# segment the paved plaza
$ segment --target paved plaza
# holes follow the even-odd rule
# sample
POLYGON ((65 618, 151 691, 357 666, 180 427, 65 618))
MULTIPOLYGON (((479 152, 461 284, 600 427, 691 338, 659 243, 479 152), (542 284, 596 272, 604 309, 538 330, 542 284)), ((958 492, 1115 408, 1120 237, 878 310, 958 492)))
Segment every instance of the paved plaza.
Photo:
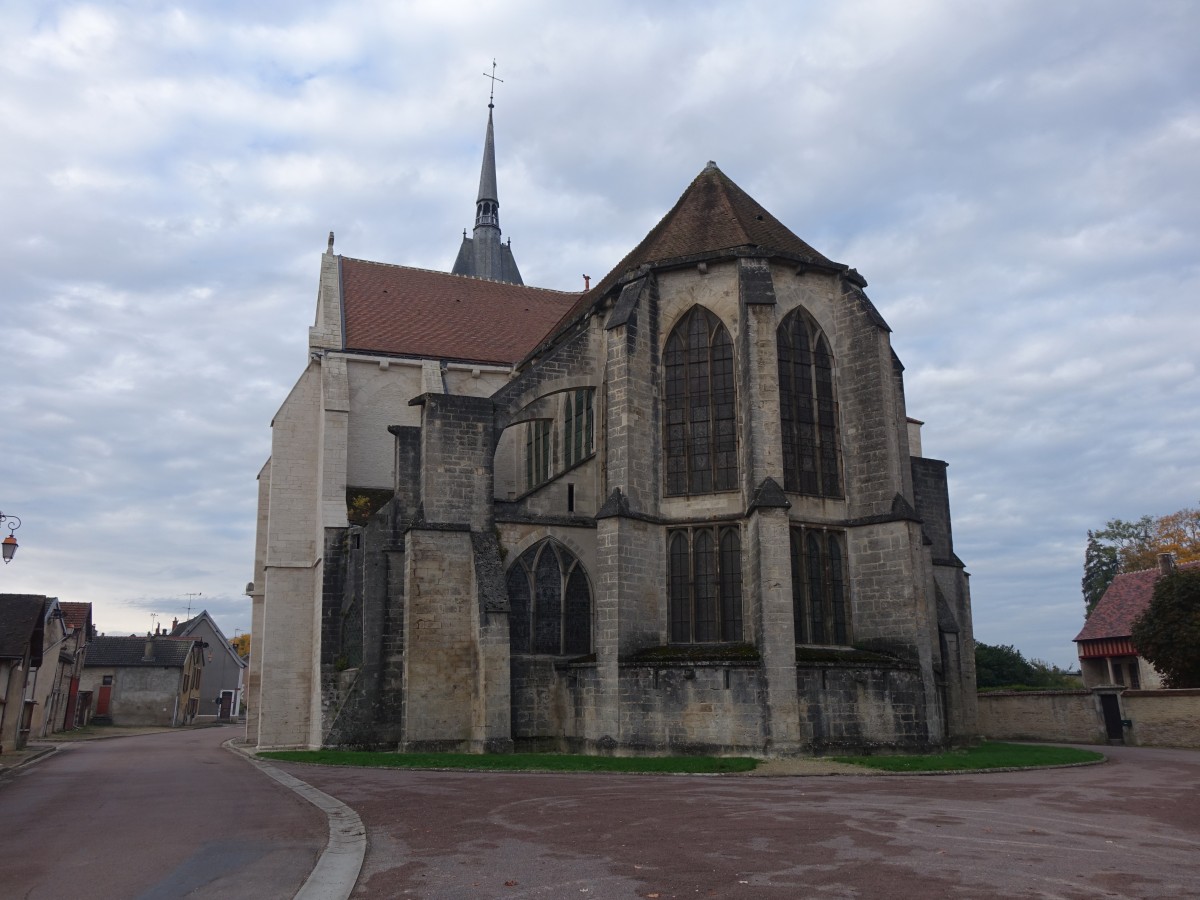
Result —
MULTIPOLYGON (((1107 764, 1075 768, 952 776, 826 775, 755 777, 510 774, 329 768, 292 764, 271 764, 349 806, 365 827, 365 858, 356 881, 341 868, 341 885, 325 882, 314 897, 393 898, 813 898, 1187 898, 1200 896, 1200 751, 1113 747, 1107 764)), ((82 743, 58 750, 0 782, 0 814, 16 827, 0 866, 4 897, 53 898, 85 894, 92 898, 287 898, 310 876, 329 835, 327 819, 316 807, 222 745, 236 730, 213 728, 82 743)))

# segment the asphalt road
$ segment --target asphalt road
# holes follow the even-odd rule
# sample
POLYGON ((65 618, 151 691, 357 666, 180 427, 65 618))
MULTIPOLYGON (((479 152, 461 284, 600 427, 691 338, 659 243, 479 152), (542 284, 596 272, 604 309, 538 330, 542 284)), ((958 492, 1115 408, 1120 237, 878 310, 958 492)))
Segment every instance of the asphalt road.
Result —
POLYGON ((0 862, 0 897, 54 900, 77 897, 93 900, 165 900, 187 896, 255 900, 290 899, 308 876, 329 836, 325 815, 291 791, 264 776, 249 761, 224 749, 220 744, 238 733, 233 727, 210 728, 60 745, 61 749, 0 786, 0 815, 4 836, 0 862))
POLYGON ((337 769, 284 764, 279 767, 350 805, 367 827, 368 852, 353 898, 809 898, 1029 898, 1200 897, 1200 752, 1108 747, 1113 762, 1094 767, 964 776, 877 776, 765 778, 494 774, 337 769))

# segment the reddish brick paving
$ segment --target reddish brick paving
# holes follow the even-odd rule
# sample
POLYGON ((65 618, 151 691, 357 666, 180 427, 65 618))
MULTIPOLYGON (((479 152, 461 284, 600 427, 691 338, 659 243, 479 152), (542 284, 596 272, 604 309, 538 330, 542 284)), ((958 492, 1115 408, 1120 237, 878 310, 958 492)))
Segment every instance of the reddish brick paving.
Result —
POLYGON ((982 775, 757 778, 500 774, 333 769, 294 765, 280 766, 359 811, 367 828, 369 847, 354 898, 693 898, 1002 898, 1200 897, 1200 752, 1111 747, 1112 762, 1102 766, 982 775))

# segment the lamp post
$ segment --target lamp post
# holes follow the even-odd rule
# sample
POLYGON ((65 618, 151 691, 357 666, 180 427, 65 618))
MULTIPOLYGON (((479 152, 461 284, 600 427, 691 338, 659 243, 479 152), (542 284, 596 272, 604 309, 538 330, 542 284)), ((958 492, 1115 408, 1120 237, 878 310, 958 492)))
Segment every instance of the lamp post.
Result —
POLYGON ((12 560, 18 547, 18 543, 14 534, 15 530, 21 526, 21 522, 20 518, 14 515, 7 515, 0 512, 0 524, 7 522, 11 533, 0 542, 0 548, 4 563, 7 564, 12 560))

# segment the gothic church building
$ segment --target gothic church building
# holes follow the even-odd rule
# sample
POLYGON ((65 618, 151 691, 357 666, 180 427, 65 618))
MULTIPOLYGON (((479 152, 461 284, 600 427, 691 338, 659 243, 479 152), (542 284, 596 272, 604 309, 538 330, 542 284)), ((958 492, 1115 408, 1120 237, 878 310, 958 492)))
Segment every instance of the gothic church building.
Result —
POLYGON ((918 421, 907 417, 901 363, 890 347, 890 331, 856 271, 812 249, 709 162, 655 228, 596 284, 580 295, 525 286, 501 229, 490 109, 474 227, 447 273, 350 258, 324 253, 306 366, 272 422, 272 453, 260 475, 247 736, 261 748, 341 746, 490 751, 545 749, 598 753, 737 753, 767 755, 928 748, 971 739, 975 725, 973 645, 967 575, 953 550, 945 462, 921 456, 918 421))

